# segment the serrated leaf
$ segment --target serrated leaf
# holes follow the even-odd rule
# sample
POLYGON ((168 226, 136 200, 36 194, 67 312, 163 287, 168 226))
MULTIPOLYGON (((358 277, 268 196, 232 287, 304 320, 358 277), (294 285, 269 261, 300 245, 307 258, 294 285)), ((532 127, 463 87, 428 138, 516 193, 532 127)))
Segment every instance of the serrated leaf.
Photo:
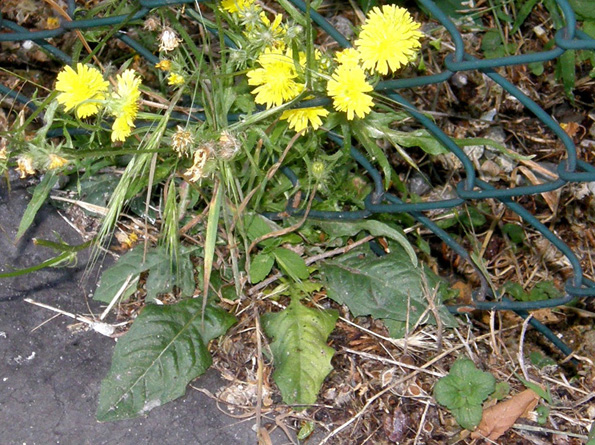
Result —
POLYGON ((274 263, 274 256, 269 253, 260 252, 259 254, 255 255, 252 259, 250 263, 250 280, 252 284, 258 283, 264 279, 270 272, 274 263))
MULTIPOLYGON (((411 325, 415 324, 427 307, 424 285, 424 276, 431 293, 441 282, 430 270, 414 265, 409 256, 399 245, 390 244, 391 253, 378 258, 367 246, 355 249, 338 259, 323 263, 320 268, 327 290, 328 296, 338 303, 347 305, 354 316, 370 316, 380 319, 388 319, 405 322, 408 318, 411 325)), ((444 287, 439 287, 436 303, 444 325, 451 327, 456 326, 456 320, 440 302, 445 294, 444 287)), ((431 314, 426 322, 435 322, 431 314)))
POLYGON ((327 338, 334 328, 338 315, 337 311, 333 310, 324 311, 308 308, 300 303, 298 298, 293 298, 289 306, 283 312, 266 314, 262 317, 264 332, 274 340, 270 345, 273 354, 275 370, 272 376, 280 389, 285 403, 307 405, 315 403, 319 391, 324 379, 333 369, 330 363, 335 351, 327 345, 327 338))
POLYGON ((17 233, 15 238, 15 242, 21 238, 33 222, 38 211, 46 200, 50 192, 58 180, 58 176, 51 172, 46 174, 35 188, 31 199, 27 206, 19 225, 17 233))
POLYGON ((413 265, 417 266, 418 262, 417 257, 413 248, 405 236, 397 230, 382 222, 375 220, 362 220, 358 221, 341 222, 337 221, 331 222, 317 221, 313 223, 318 226, 325 232, 333 238, 347 236, 354 236, 362 231, 366 231, 376 237, 385 237, 396 241, 408 254, 413 265))
POLYGON ((288 249, 282 248, 275 248, 272 252, 277 262, 286 274, 296 281, 301 280, 306 280, 309 276, 309 272, 303 258, 296 253, 288 249))
POLYGON ((204 372, 212 362, 207 347, 209 341, 225 333, 235 321, 234 317, 221 308, 214 306, 207 306, 204 318, 204 327, 201 321, 202 299, 188 299, 174 305, 147 305, 140 314, 127 334, 118 341, 115 348, 110 371, 102 382, 96 419, 102 421, 120 420, 137 417, 167 402, 182 396, 189 382, 204 372))

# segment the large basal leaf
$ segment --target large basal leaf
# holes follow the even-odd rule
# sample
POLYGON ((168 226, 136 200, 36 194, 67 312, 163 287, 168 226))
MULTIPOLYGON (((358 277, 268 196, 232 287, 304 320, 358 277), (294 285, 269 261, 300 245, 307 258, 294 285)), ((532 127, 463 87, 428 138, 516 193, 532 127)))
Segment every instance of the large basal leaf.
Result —
POLYGON ((203 327, 201 313, 202 299, 188 299, 174 305, 147 305, 140 314, 127 334, 120 339, 116 345, 113 356, 111 369, 102 383, 99 398, 99 404, 96 416, 98 421, 110 421, 137 417, 167 402, 184 395, 187 384, 192 380, 206 371, 212 360, 207 349, 208 341, 223 334, 235 323, 235 318, 221 308, 210 305, 206 308, 203 327))
POLYGON ((147 296, 147 302, 153 302, 158 294, 170 292, 175 284, 181 288, 183 296, 189 296, 194 292, 193 277, 193 267, 189 254, 197 248, 181 249, 177 264, 172 264, 172 259, 164 247, 156 247, 148 250, 145 257, 143 246, 138 246, 119 258, 116 264, 104 271, 97 289, 93 298, 109 304, 128 280, 128 284, 120 299, 124 300, 132 294, 136 288, 136 282, 142 272, 150 271, 146 282, 147 296))
MULTIPOLYGON (((440 283, 440 279, 427 269, 412 263, 410 257, 399 245, 391 244, 391 253, 378 257, 366 246, 353 250, 340 258, 323 263, 320 268, 327 290, 328 296, 338 303, 347 305, 354 316, 370 316, 380 319, 386 319, 404 322, 409 318, 410 325, 415 324, 428 306, 423 283, 424 278, 431 293, 440 283)), ((441 303, 445 287, 443 283, 437 294, 436 303, 441 318, 445 326, 456 326, 456 321, 441 303)), ((435 322, 430 312, 427 322, 435 322)))
POLYGON ((289 306, 283 312, 266 314, 262 317, 265 334, 273 338, 271 348, 273 355, 275 369, 273 377, 280 389, 285 403, 292 404, 308 405, 316 402, 317 396, 324 379, 333 369, 330 362, 335 351, 327 345, 327 338, 334 328, 338 315, 337 311, 333 310, 324 311, 308 308, 300 303, 298 298, 293 298, 289 306))
POLYGON ((413 248, 405 236, 399 231, 383 222, 375 220, 362 220, 358 221, 335 221, 331 222, 317 221, 313 223, 321 228, 321 229, 332 237, 354 236, 364 229, 372 235, 376 237, 382 236, 393 240, 400 244, 403 249, 407 252, 412 263, 417 266, 417 257, 413 248))

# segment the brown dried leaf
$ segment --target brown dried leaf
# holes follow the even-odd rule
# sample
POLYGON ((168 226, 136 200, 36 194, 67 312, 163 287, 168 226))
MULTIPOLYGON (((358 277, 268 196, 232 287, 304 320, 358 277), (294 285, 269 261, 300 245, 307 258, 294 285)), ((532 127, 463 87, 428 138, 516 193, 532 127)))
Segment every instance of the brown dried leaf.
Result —
POLYGON ((520 417, 524 417, 535 408, 540 398, 533 390, 528 389, 507 400, 484 410, 481 422, 478 427, 472 434, 472 438, 479 438, 486 437, 492 440, 496 440, 506 432, 516 421, 520 417))

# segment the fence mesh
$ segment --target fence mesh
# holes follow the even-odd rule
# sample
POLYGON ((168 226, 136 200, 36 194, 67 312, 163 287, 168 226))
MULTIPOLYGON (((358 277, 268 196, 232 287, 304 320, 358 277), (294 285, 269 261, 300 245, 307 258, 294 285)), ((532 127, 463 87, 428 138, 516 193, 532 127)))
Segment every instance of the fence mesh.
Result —
MULTIPOLYGON (((480 284, 470 305, 450 307, 452 312, 464 312, 475 309, 484 310, 511 310, 526 318, 531 310, 564 305, 579 297, 595 297, 595 282, 585 277, 579 258, 566 243, 518 202, 520 197, 556 191, 570 183, 595 182, 595 167, 580 159, 574 142, 554 118, 504 75, 502 68, 539 62, 554 61, 570 50, 595 50, 595 40, 577 28, 575 14, 567 0, 555 0, 563 15, 564 25, 556 31, 554 44, 550 49, 533 53, 479 60, 466 52, 463 37, 452 20, 431 0, 418 0, 419 4, 444 26, 454 45, 454 50, 444 61, 442 71, 437 74, 379 82, 375 90, 398 104, 461 162, 465 176, 455 187, 457 197, 429 202, 405 202, 398 196, 385 190, 382 174, 362 152, 351 146, 350 154, 373 181, 374 189, 365 200, 365 210, 343 212, 309 211, 310 218, 349 220, 366 218, 376 214, 409 214, 437 236, 473 268, 480 284), (488 77, 532 113, 547 126, 564 146, 566 157, 557 166, 555 172, 557 178, 534 185, 523 185, 507 188, 498 188, 480 179, 470 156, 430 118, 401 95, 400 90, 448 82, 457 72, 477 71, 488 77), (484 269, 474 261, 469 251, 428 216, 424 212, 460 207, 467 202, 492 199, 503 204, 544 237, 565 257, 572 269, 572 274, 565 284, 563 297, 538 301, 514 301, 505 295, 494 295, 484 269)), ((31 41, 65 64, 73 63, 71 57, 47 41, 73 30, 82 31, 110 26, 110 33, 153 64, 159 61, 158 57, 126 33, 127 28, 146 16, 154 8, 176 5, 202 3, 202 0, 139 0, 131 14, 89 19, 76 19, 74 0, 67 0, 67 18, 63 18, 56 29, 32 31, 0 16, 0 42, 31 41)), ((292 4, 303 12, 308 11, 313 22, 343 47, 351 46, 349 41, 321 15, 311 9, 301 0, 289 0, 292 4)), ((572 352, 553 332, 535 319, 530 319, 531 324, 544 335, 566 355, 572 352)), ((32 108, 37 108, 29 97, 0 84, 0 93, 32 108)), ((294 173, 286 167, 280 170, 293 182, 298 181, 294 173)), ((200 14, 188 6, 186 14, 200 22, 200 14)), ((288 204, 284 214, 297 216, 301 213, 288 204)), ((330 132, 329 139, 342 145, 342 139, 330 132)), ((304 101, 301 106, 312 106, 314 101, 304 101)), ((272 218, 279 218, 281 214, 268 214, 272 218)), ((225 42, 232 48, 234 42, 225 42)), ((317 104, 326 103, 318 99, 317 104)))

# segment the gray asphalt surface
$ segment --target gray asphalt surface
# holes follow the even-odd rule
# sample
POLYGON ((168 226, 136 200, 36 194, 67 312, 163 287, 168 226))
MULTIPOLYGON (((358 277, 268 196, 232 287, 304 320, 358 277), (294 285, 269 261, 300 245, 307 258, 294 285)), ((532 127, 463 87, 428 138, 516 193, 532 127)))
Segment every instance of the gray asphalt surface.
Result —
MULTIPOLYGON (((101 381, 110 367, 114 340, 91 331, 73 331, 67 327, 75 322, 64 316, 52 317, 56 314, 23 301, 28 298, 71 312, 87 314, 90 308, 96 314, 101 312, 99 305, 85 297, 94 287, 93 279, 82 287, 81 279, 89 253, 82 253, 76 267, 43 270, 24 276, 0 280, 0 445, 95 444, 193 444, 216 445, 255 444, 254 421, 241 422, 220 412, 214 401, 202 393, 190 388, 184 397, 153 410, 145 417, 112 423, 98 423, 94 418, 101 381)), ((37 264, 55 255, 51 250, 33 245, 32 237, 54 240, 51 232, 56 231, 69 244, 79 244, 83 241, 77 232, 67 224, 54 208, 47 205, 43 207, 31 228, 16 246, 14 240, 18 225, 30 196, 21 182, 14 182, 10 194, 4 180, 0 185, 0 273, 37 264)), ((214 393, 223 385, 215 371, 210 371, 192 383, 214 393)), ((283 435, 273 436, 273 444, 289 443, 283 435)))

